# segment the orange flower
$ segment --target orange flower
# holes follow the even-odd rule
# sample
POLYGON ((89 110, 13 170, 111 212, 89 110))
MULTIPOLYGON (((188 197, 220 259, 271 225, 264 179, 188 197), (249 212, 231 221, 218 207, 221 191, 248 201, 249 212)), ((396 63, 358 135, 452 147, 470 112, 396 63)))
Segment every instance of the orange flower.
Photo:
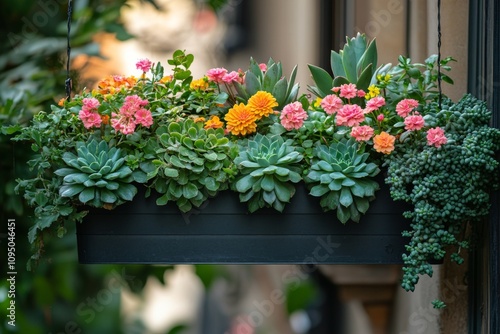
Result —
POLYGON ((242 103, 238 104, 240 105, 235 104, 227 113, 224 118, 227 123, 227 129, 234 135, 246 135, 252 133, 256 131, 257 126, 255 122, 257 118, 256 114, 247 106, 242 103))
POLYGON ((193 80, 190 84, 190 88, 193 90, 200 90, 204 91, 208 89, 209 85, 205 78, 200 78, 202 79, 193 80))
POLYGON ((205 118, 203 117, 196 117, 194 120, 194 122, 205 122, 205 118))
POLYGON ((278 104, 272 94, 264 91, 259 91, 251 97, 248 101, 248 107, 251 111, 255 113, 257 117, 257 120, 263 118, 261 117, 266 117, 273 113, 273 108, 279 105, 278 104))
POLYGON ((220 120, 218 116, 212 116, 205 124, 204 128, 206 129, 213 128, 213 129, 222 128, 224 124, 220 120))
POLYGON ((102 124, 106 125, 109 124, 110 116, 108 115, 103 115, 101 116, 102 124))
POLYGON ((68 97, 63 97, 65 98, 61 98, 58 102, 58 105, 61 107, 63 107, 65 102, 67 98, 68 97))
POLYGON ((395 137, 391 135, 386 132, 382 132, 378 135, 376 135, 373 139, 375 151, 385 154, 390 154, 394 149, 394 147, 395 137))
POLYGON ((122 88, 129 89, 133 87, 137 83, 137 79, 133 76, 127 77, 115 75, 103 79, 97 84, 99 94, 114 94, 122 88))

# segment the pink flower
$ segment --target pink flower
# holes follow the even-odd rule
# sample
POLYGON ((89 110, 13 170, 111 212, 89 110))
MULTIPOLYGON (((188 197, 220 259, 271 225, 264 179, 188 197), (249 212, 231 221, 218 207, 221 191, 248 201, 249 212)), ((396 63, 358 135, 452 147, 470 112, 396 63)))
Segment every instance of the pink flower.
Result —
POLYGON ((302 126, 304 121, 308 116, 307 112, 304 110, 301 103, 297 101, 289 104, 284 107, 281 113, 280 117, 281 123, 285 129, 289 131, 293 129, 298 129, 302 126))
POLYGON ((442 145, 447 143, 447 139, 442 128, 438 127, 434 128, 432 128, 427 131, 427 141, 428 145, 432 146, 432 145, 438 148, 442 145))
POLYGON ((227 69, 223 68, 213 68, 209 70, 208 69, 207 74, 206 74, 209 80, 219 84, 224 82, 223 79, 224 75, 228 73, 227 69))
POLYGON ((364 92, 366 91, 360 90, 357 91, 357 96, 363 98, 361 97, 365 97, 366 93, 364 92))
POLYGON ((265 63, 261 63, 258 65, 262 72, 268 71, 267 70, 267 65, 265 63))
POLYGON ((382 122, 385 118, 384 114, 380 114, 377 116, 377 120, 381 122, 381 120, 382 122))
POLYGON ((325 111, 326 113, 330 115, 335 113, 343 106, 343 102, 342 101, 337 95, 331 94, 324 97, 321 102, 321 106, 325 111))
POLYGON ((354 98, 357 96, 357 92, 356 85, 354 84, 344 84, 340 86, 340 97, 343 97, 348 99, 353 98, 354 98))
POLYGON ((82 101, 83 104, 82 109, 82 110, 89 111, 97 111, 97 109, 100 105, 99 101, 95 98, 84 98, 82 101))
POLYGON ((150 69, 152 65, 152 63, 149 59, 145 58, 140 60, 136 63, 136 68, 144 72, 148 72, 150 69))
POLYGON ((403 117, 403 118, 408 116, 412 110, 418 106, 418 101, 413 99, 403 99, 397 104, 396 108, 396 112, 397 112, 399 116, 403 117))
POLYGON ((146 109, 140 109, 136 111, 135 116, 135 122, 136 124, 140 124, 145 127, 148 127, 152 125, 153 123, 153 119, 152 115, 150 111, 146 109))
POLYGON ((354 126, 351 131, 351 137, 355 138, 356 141, 366 141, 370 139, 373 135, 374 133, 374 129, 369 126, 365 125, 363 126, 354 126))
POLYGON ((360 106, 347 104, 342 107, 337 113, 336 118, 336 124, 339 126, 347 126, 351 127, 353 126, 357 126, 365 119, 364 115, 363 110, 360 106))
POLYGON ((414 115, 411 115, 406 117, 404 121, 406 131, 407 130, 413 131, 415 130, 419 130, 423 128, 425 122, 422 116, 418 114, 414 115))
POLYGON ((334 93, 338 93, 340 91, 340 87, 336 86, 338 87, 334 87, 331 89, 334 93))
POLYGON ((134 115, 136 111, 140 109, 144 106, 148 104, 148 100, 143 100, 137 95, 126 96, 123 106, 120 109, 120 114, 130 117, 134 115))
POLYGON ((136 126, 135 122, 133 118, 125 115, 113 113, 112 114, 111 124, 115 131, 120 132, 126 135, 134 132, 136 126))
POLYGON ((79 117, 82 122, 83 122, 85 128, 98 127, 101 125, 102 121, 101 116, 96 112, 94 112, 90 110, 82 109, 79 113, 79 117))
POLYGON ((364 112, 366 114, 378 109, 385 105, 386 102, 384 97, 380 96, 377 96, 367 101, 366 106, 364 112))
POLYGON ((231 72, 224 74, 222 78, 222 81, 226 83, 236 82, 240 82, 240 77, 239 73, 235 71, 231 71, 231 72))

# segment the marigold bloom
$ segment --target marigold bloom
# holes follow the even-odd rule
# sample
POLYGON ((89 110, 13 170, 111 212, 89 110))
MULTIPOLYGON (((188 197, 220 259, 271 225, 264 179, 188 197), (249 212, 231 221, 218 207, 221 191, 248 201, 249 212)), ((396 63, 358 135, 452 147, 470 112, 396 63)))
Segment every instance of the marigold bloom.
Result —
POLYGON ((426 135, 428 145, 437 147, 438 148, 447 143, 447 139, 442 128, 438 127, 434 128, 432 128, 427 131, 427 137, 426 135))
POLYGON ((281 113, 280 117, 281 123, 285 129, 289 131, 293 129, 298 129, 301 127, 308 116, 307 112, 304 110, 301 103, 297 101, 289 104, 284 107, 281 113))
POLYGON ((419 130, 423 128, 425 123, 424 118, 420 115, 411 115, 406 117, 404 121, 406 131, 407 130, 413 131, 415 130, 419 130))
POLYGON ((336 95, 335 94, 331 94, 326 96, 321 100, 321 106, 326 113, 331 115, 339 111, 343 104, 342 100, 336 95))
POLYGON ((219 118, 218 116, 212 116, 209 120, 205 122, 204 128, 207 129, 213 128, 214 129, 222 128, 224 124, 219 118))
POLYGON ((145 58, 140 60, 136 63, 136 68, 142 71, 143 72, 148 72, 150 69, 152 65, 152 63, 149 59, 145 58))
POLYGON ((377 96, 367 101, 366 106, 364 110, 364 114, 369 113, 380 108, 386 104, 385 98, 381 96, 377 96))
POLYGON ((248 107, 242 103, 238 104, 240 105, 235 104, 227 113, 224 118, 227 124, 227 128, 231 134, 236 135, 245 135, 250 134, 256 132, 257 125, 255 123, 257 119, 256 114, 248 107))
POLYGON ((205 78, 199 78, 201 79, 193 80, 190 84, 190 88, 193 90, 199 90, 204 91, 208 89, 209 85, 205 78))
POLYGON ((110 120, 110 116, 108 115, 101 115, 102 124, 107 125, 108 125, 110 120))
POLYGON ((366 141, 373 137, 374 131, 374 129, 369 126, 365 125, 363 126, 356 126, 352 128, 350 135, 357 141, 366 141))
POLYGON ((396 106, 396 111, 398 115, 404 118, 408 116, 411 112, 415 108, 418 106, 418 101, 414 99, 402 99, 396 106))
POLYGON ((223 83, 223 76, 227 73, 227 69, 223 68, 213 68, 209 70, 208 70, 206 75, 209 81, 212 81, 219 84, 222 83, 223 83))
POLYGON ((380 134, 375 136, 373 139, 374 144, 374 148, 377 152, 385 154, 390 154, 394 149, 395 137, 391 135, 386 132, 381 132, 380 134))
POLYGON ((257 120, 262 119, 260 118, 266 117, 273 113, 273 108, 279 105, 273 95, 268 92, 263 91, 259 91, 253 95, 248 101, 247 105, 250 110, 256 114, 257 120))
POLYGON ((64 106, 65 100, 66 102, 67 97, 63 97, 65 98, 61 98, 58 102, 58 104, 60 107, 64 106))
POLYGON ((96 112, 86 109, 81 109, 79 113, 79 118, 82 122, 84 125, 84 127, 88 129, 92 127, 98 127, 101 125, 102 121, 101 116, 96 112))
POLYGON ((354 126, 358 126, 365 118, 362 108, 358 105, 353 105, 347 104, 342 107, 336 114, 336 124, 339 126, 347 126, 351 127, 354 126))
POLYGON ((351 83, 352 84, 344 84, 340 86, 340 97, 343 97, 348 99, 355 98, 357 95, 357 90, 356 85, 351 83))

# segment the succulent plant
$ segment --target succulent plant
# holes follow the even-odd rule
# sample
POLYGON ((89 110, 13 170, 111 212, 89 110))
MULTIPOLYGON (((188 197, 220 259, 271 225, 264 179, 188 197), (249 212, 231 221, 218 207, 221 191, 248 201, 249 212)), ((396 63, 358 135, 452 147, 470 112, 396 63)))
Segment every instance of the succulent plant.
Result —
POLYGON ((310 192, 311 196, 321 197, 320 204, 325 211, 330 210, 337 210, 337 218, 344 224, 350 219, 356 222, 359 222, 361 215, 367 211, 369 207, 369 201, 374 199, 375 192, 379 187, 378 183, 373 179, 380 171, 376 164, 366 162, 370 155, 364 152, 353 139, 333 143, 329 146, 319 145, 315 148, 315 154, 316 158, 312 158, 310 171, 305 179, 306 183, 312 186, 310 192))
POLYGON ((76 143, 76 147, 77 155, 70 152, 65 152, 62 157, 63 161, 70 167, 59 168, 55 172, 56 175, 63 177, 63 183, 59 190, 60 196, 72 198, 78 196, 78 200, 83 203, 98 207, 111 208, 126 201, 131 201, 137 192, 137 188, 130 183, 134 181, 132 170, 126 165, 124 155, 120 149, 113 147, 110 148, 104 140, 99 142, 93 139, 89 143, 80 142, 76 143))
POLYGON ((366 91, 371 82, 376 72, 377 60, 377 50, 375 38, 368 43, 365 35, 358 33, 355 38, 347 39, 343 49, 338 52, 331 50, 331 66, 333 77, 325 70, 319 67, 309 64, 308 66, 316 86, 308 86, 309 91, 322 98, 331 93, 331 88, 350 83, 356 84, 357 88, 366 91))
POLYGON ((157 205, 165 205, 171 201, 175 201, 181 211, 186 212, 195 207, 201 206, 209 197, 213 197, 220 191, 228 188, 230 166, 232 162, 232 158, 237 155, 236 146, 230 146, 229 140, 224 135, 224 129, 203 129, 203 123, 188 119, 177 122, 173 122, 166 126, 160 127, 157 131, 159 142, 155 153, 156 159, 151 162, 155 166, 148 174, 148 179, 153 179, 152 185, 156 191, 163 195, 157 199, 157 205))
POLYGON ((297 66, 293 67, 289 82, 283 74, 283 70, 280 62, 275 62, 271 57, 268 62, 266 70, 264 71, 260 68, 258 63, 251 57, 249 70, 245 74, 245 80, 244 84, 235 83, 239 98, 241 98, 242 102, 246 103, 248 99, 259 91, 265 91, 272 94, 278 104, 277 108, 281 108, 297 99, 299 88, 299 83, 294 84, 297 71, 297 66))
POLYGON ((240 168, 240 173, 234 185, 234 189, 240 193, 239 197, 241 202, 248 202, 249 211, 253 212, 260 208, 267 207, 272 207, 281 212, 295 193, 295 186, 291 183, 297 183, 302 180, 300 163, 304 157, 292 147, 292 140, 285 141, 281 136, 264 135, 258 134, 252 140, 248 140, 246 147, 240 147, 240 152, 238 157, 234 161, 237 167, 240 168))

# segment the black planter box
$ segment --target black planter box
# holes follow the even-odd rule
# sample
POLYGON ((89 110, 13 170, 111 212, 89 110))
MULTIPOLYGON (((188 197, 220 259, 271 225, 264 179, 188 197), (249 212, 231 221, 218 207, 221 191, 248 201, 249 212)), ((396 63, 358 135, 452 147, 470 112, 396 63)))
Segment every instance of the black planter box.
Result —
POLYGON ((299 184, 295 195, 282 213, 268 208, 249 214, 245 203, 239 203, 237 192, 225 191, 209 200, 200 208, 184 214, 172 203, 165 206, 156 206, 154 198, 145 199, 140 192, 134 201, 120 206, 113 210, 93 209, 77 227, 78 255, 80 263, 178 264, 195 263, 234 264, 400 264, 405 244, 408 240, 400 235, 402 231, 409 228, 409 221, 403 218, 401 213, 409 208, 391 200, 387 186, 381 182, 381 189, 376 194, 377 198, 371 202, 370 209, 361 219, 360 224, 350 221, 344 225, 337 220, 335 211, 323 212, 319 204, 319 199, 309 195, 304 185, 299 184))

